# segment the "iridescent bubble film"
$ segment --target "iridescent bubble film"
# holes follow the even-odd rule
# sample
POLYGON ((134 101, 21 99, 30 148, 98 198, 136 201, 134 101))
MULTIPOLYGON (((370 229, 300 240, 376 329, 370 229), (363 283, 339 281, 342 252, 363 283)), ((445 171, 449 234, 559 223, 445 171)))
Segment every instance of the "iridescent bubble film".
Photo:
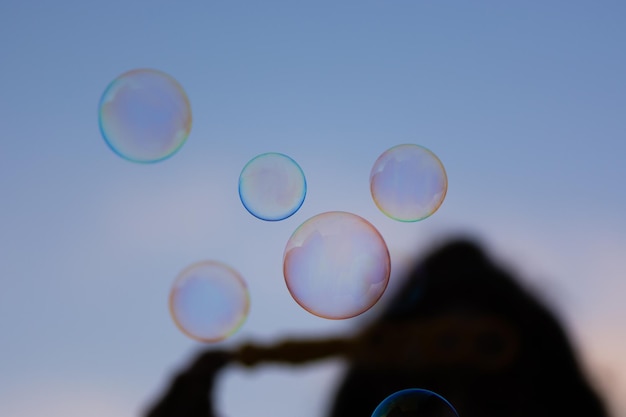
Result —
POLYGON ((270 221, 282 220, 291 216, 301 207, 305 198, 307 186, 304 174, 301 168, 292 158, 280 153, 264 153, 254 158, 247 163, 240 174, 239 183, 239 195, 244 206, 251 214, 260 219, 270 221))
POLYGON ((443 397, 431 391, 423 389, 407 389, 394 393, 381 402, 373 412, 372 417, 459 417, 454 407, 443 397))
POLYGON ((172 155, 184 144, 190 132, 192 119, 190 103, 185 92, 176 80, 163 72, 151 69, 137 69, 122 74, 110 83, 102 95, 99 107, 99 123, 102 136, 111 149, 120 156, 133 162, 148 163, 160 161, 172 155))
POLYGON ((378 208, 387 216, 398 221, 413 222, 427 218, 439 208, 446 196, 448 183, 446 173, 443 165, 437 156, 429 150, 421 146, 412 144, 405 144, 393 147, 386 151, 377 159, 372 168, 370 176, 370 188, 373 199, 378 208))
POLYGON ((380 299, 388 284, 390 273, 390 256, 385 242, 375 227, 366 220, 354 214, 336 211, 319 214, 306 221, 292 234, 285 248, 283 271, 288 290, 297 303, 312 314, 329 319, 344 319, 356 316, 368 310, 380 299))
POLYGON ((213 261, 204 261, 190 266, 183 270, 176 279, 171 290, 169 300, 170 312, 174 321, 181 331, 191 338, 203 342, 215 342, 225 339, 237 331, 242 325, 246 319, 249 311, 249 295, 246 283, 237 271, 222 263, 213 261))

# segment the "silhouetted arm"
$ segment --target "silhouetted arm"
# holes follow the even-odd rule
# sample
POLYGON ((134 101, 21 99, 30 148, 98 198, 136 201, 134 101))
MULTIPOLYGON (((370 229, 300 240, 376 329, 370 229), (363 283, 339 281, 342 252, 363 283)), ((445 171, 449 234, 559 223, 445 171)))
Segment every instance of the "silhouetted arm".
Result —
POLYGON ((146 412, 146 417, 217 417, 214 409, 212 396, 214 381, 217 374, 226 364, 232 360, 232 353, 222 351, 210 350, 198 356, 188 368, 176 376, 165 394, 146 412))

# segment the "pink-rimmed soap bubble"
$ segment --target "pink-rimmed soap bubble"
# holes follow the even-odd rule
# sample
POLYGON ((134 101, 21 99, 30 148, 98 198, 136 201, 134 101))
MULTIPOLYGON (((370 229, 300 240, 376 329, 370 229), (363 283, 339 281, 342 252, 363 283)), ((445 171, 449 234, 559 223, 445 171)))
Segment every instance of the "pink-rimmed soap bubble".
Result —
POLYGON ((432 152, 424 147, 413 144, 403 144, 391 148, 386 151, 375 161, 370 174, 370 188, 372 197, 376 205, 384 214, 393 219, 404 222, 415 222, 431 216, 441 205, 446 195, 448 184, 445 168, 437 156, 432 152))
POLYGON ((319 214, 307 220, 296 229, 288 241, 284 252, 283 263, 284 278, 291 295, 298 304, 309 312, 320 317, 330 319, 347 319, 363 313, 375 305, 386 289, 390 274, 390 257, 386 243, 376 228, 366 220, 352 213, 336 211, 319 214))
POLYGON ((99 104, 99 124, 101 133, 108 146, 121 157, 130 161, 142 163, 153 163, 168 158, 181 148, 187 139, 191 129, 192 117, 190 104, 187 95, 179 83, 168 74, 154 69, 135 69, 122 74, 113 80, 104 91, 99 104))
POLYGON ((215 261, 204 261, 187 266, 178 276, 171 289, 169 300, 170 313, 176 325, 184 334, 198 341, 210 343, 224 340, 236 332, 244 323, 248 315, 250 303, 247 285, 239 273, 229 266, 223 263, 215 261))

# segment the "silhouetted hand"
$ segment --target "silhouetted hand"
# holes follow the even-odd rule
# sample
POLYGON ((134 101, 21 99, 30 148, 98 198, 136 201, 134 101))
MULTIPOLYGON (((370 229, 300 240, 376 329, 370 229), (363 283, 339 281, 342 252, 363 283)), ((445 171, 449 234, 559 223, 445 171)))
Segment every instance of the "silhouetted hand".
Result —
POLYGON ((211 396, 215 377, 220 370, 232 359, 232 354, 225 351, 212 350, 200 354, 186 370, 176 376, 166 393, 160 399, 147 413, 145 417, 216 417, 211 396))

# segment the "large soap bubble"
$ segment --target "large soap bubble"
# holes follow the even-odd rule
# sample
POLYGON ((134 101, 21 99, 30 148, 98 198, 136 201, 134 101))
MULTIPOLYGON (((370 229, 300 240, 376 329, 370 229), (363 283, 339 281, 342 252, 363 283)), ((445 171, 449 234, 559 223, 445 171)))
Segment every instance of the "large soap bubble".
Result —
POLYGON ((387 286, 390 274, 390 256, 385 242, 375 227, 366 220, 354 214, 336 211, 319 214, 304 222, 291 236, 286 246, 284 254, 284 276, 289 291, 297 303, 312 314, 329 319, 344 319, 356 316, 370 309, 381 297, 387 286))

